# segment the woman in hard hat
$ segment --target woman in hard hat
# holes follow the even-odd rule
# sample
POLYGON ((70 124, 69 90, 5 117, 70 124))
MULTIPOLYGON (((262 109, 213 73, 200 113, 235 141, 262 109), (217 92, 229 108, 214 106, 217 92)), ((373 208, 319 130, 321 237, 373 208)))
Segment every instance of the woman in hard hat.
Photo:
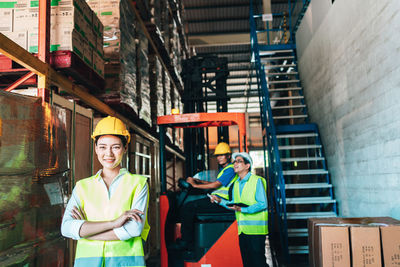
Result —
MULTIPOLYGON (((214 153, 221 171, 217 174, 217 180, 213 182, 205 181, 190 177, 186 179, 194 188, 205 189, 215 189, 212 193, 213 195, 217 195, 222 198, 228 199, 228 193, 230 185, 237 179, 237 177, 233 169, 233 165, 231 162, 231 150, 229 145, 224 142, 220 142, 216 147, 214 153)), ((211 203, 207 197, 189 202, 182 207, 182 217, 181 226, 182 238, 169 247, 173 249, 191 249, 193 245, 194 220, 197 213, 201 212, 216 213, 227 213, 227 211, 222 207, 215 203, 211 203)))
POLYGON ((75 266, 145 266, 144 253, 141 239, 146 240, 149 230, 146 217, 148 202, 148 185, 145 177, 129 173, 126 169, 121 167, 121 162, 130 140, 130 135, 123 122, 117 118, 109 116, 99 121, 92 136, 95 142, 95 151, 102 168, 95 175, 77 182, 65 211, 61 228, 62 236, 78 240, 75 259, 75 266))

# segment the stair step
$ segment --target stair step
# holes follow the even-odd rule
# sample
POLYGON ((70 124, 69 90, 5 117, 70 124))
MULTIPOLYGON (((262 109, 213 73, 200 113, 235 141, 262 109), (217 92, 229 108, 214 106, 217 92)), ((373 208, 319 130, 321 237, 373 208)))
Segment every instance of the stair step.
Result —
POLYGON ((336 203, 336 200, 332 199, 332 198, 328 196, 326 197, 300 197, 290 198, 286 198, 286 204, 323 204, 336 203))
POLYGON ((296 91, 303 89, 300 87, 289 87, 285 88, 280 88, 268 89, 268 90, 270 93, 273 92, 291 91, 293 91, 298 90, 296 91))
POLYGON ((283 56, 269 57, 267 57, 271 55, 260 55, 260 57, 262 57, 261 61, 264 62, 274 60, 290 59, 294 59, 294 56, 283 56))
POLYGON ((291 150, 308 149, 317 149, 323 147, 320 145, 289 145, 287 146, 278 146, 278 149, 281 150, 291 150))
POLYGON ((309 247, 307 246, 289 246, 289 254, 308 254, 309 252, 309 247))
POLYGON ((288 236, 291 237, 307 237, 308 235, 308 229, 306 228, 290 228, 292 229, 287 229, 288 233, 288 236))
POLYGON ((328 174, 328 171, 323 169, 305 169, 301 170, 290 170, 282 171, 283 175, 289 175, 287 176, 296 175, 313 175, 324 174, 328 174))
POLYGON ((313 161, 320 161, 324 160, 324 157, 295 157, 291 158, 280 158, 281 162, 296 162, 313 161))
POLYGON ((304 99, 304 96, 292 96, 288 97, 271 97, 270 100, 272 101, 287 100, 303 99, 304 99))
POLYGON ((289 190, 294 189, 313 189, 328 188, 332 188, 332 184, 324 183, 299 183, 295 184, 285 184, 285 189, 289 190))
POLYGON ((282 84, 293 83, 297 83, 301 81, 297 79, 295 80, 283 80, 273 81, 269 81, 266 83, 271 84, 282 84))
POLYGON ((316 133, 301 133, 299 134, 279 134, 275 137, 280 138, 301 138, 312 137, 316 137, 319 135, 316 133))
POLYGON ((279 120, 280 119, 292 119, 301 118, 305 118, 309 116, 307 115, 290 115, 286 116, 273 116, 273 119, 279 120))
POLYGON ((281 109, 291 109, 300 108, 304 108, 307 106, 305 105, 291 105, 287 106, 275 106, 271 107, 272 110, 281 109))
POLYGON ((272 50, 262 50, 262 47, 260 47, 260 50, 259 55, 262 56, 269 55, 273 55, 281 53, 286 53, 293 52, 293 50, 276 50, 270 51, 272 50))
POLYGON ((314 217, 337 217, 337 215, 335 212, 329 211, 325 211, 327 212, 288 212, 287 215, 287 219, 295 220, 296 219, 306 219, 314 217))
POLYGON ((283 68, 296 67, 296 64, 284 64, 286 65, 281 64, 279 65, 264 65, 265 69, 270 69, 283 68))
POLYGON ((268 76, 277 76, 292 75, 296 75, 299 73, 297 72, 283 72, 281 73, 277 72, 279 73, 273 72, 266 72, 265 75, 268 76))

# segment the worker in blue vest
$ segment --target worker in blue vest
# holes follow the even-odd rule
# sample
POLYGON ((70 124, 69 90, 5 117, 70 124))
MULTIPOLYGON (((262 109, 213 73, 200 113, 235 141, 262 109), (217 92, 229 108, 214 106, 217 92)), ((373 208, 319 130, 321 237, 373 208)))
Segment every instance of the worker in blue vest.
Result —
POLYGON ((229 202, 216 196, 212 196, 211 201, 214 201, 227 208, 234 210, 238 224, 239 244, 244 267, 263 267, 268 266, 265 255, 265 248, 266 236, 268 233, 268 216, 266 190, 266 182, 264 178, 250 173, 253 162, 249 154, 245 152, 241 152, 232 154, 234 169, 239 178, 233 183, 232 198, 229 202))
POLYGON ((78 240, 74 266, 99 266, 145 266, 143 244, 142 240, 146 240, 149 230, 149 226, 147 222, 148 192, 147 178, 129 173, 126 169, 121 167, 121 162, 130 140, 130 135, 124 123, 117 118, 109 116, 99 121, 92 136, 95 142, 95 151, 102 168, 95 175, 77 182, 65 211, 62 222, 61 231, 63 236, 78 240))
MULTIPOLYGON (((228 192, 230 185, 234 182, 237 177, 233 169, 233 165, 231 162, 231 150, 229 145, 224 142, 220 142, 216 147, 214 152, 220 169, 216 181, 212 182, 205 181, 190 177, 185 180, 195 188, 204 189, 215 189, 211 194, 216 195, 224 199, 228 199, 228 192)), ((180 249, 191 250, 193 247, 194 220, 197 213, 205 212, 210 213, 226 213, 226 209, 215 203, 211 203, 205 194, 203 198, 188 202, 182 207, 181 218, 181 230, 182 238, 169 247, 173 249, 180 249)))

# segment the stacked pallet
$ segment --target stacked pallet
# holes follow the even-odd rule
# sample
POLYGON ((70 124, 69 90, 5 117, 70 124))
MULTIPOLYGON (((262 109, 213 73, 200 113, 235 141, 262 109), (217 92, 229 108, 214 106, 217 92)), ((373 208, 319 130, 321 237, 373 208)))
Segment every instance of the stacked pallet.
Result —
MULTIPOLYGON (((88 65, 96 71, 100 76, 104 76, 103 49, 103 39, 102 35, 103 27, 98 18, 83 0, 63 0, 57 1, 51 1, 50 36, 50 51, 72 51, 77 55, 88 65)), ((19 45, 33 54, 38 52, 38 19, 39 15, 38 1, 19 0, 15 2, 0 0, 0 19, 1 24, 0 31, 19 45)))
MULTIPOLYGON (((171 113, 171 108, 180 106, 180 94, 172 91, 174 87, 171 83, 170 78, 153 49, 150 48, 150 44, 134 11, 129 0, 116 0, 112 1, 100 0, 88 0, 87 3, 98 16, 104 26, 104 57, 106 61, 105 66, 105 91, 97 96, 121 112, 119 104, 122 103, 129 107, 129 115, 133 113, 151 127, 156 127, 156 117, 171 113)), ((182 54, 177 52, 171 54, 171 52, 180 49, 179 45, 178 34, 173 35, 174 22, 170 12, 167 0, 161 1, 139 2, 143 9, 139 12, 142 17, 144 12, 146 17, 151 17, 159 37, 165 41, 165 48, 169 55, 176 57, 182 54)), ((181 59, 170 60, 173 66, 180 70, 181 59)), ((171 132, 171 140, 174 139, 171 132)))
POLYGON ((0 266, 68 266, 68 257, 67 243, 60 233, 61 220, 64 208, 64 199, 66 195, 67 181, 69 170, 66 129, 66 110, 56 107, 42 106, 39 98, 23 96, 0 91, 0 138, 1 142, 0 157, 0 224, 2 229, 0 233, 0 266))

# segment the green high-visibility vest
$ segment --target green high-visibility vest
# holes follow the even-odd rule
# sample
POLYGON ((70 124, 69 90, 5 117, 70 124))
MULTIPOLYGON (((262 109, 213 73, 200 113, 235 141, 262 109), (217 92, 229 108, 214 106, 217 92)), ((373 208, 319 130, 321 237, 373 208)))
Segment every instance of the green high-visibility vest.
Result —
MULTIPOLYGON (((242 233, 249 235, 261 235, 268 234, 268 210, 263 211, 251 214, 249 213, 235 212, 236 217, 238 225, 238 230, 239 234, 242 233)), ((252 174, 249 179, 245 184, 241 196, 239 190, 239 179, 235 182, 233 190, 234 194, 234 201, 238 203, 242 203, 246 204, 250 206, 257 203, 256 199, 255 199, 257 183, 260 178, 266 191, 266 183, 265 179, 259 176, 252 174)))
MULTIPOLYGON (((98 175, 93 176, 79 181, 76 186, 76 193, 80 200, 82 212, 86 215, 85 220, 92 221, 108 221, 116 219, 124 212, 131 209, 132 202, 135 196, 141 192, 146 183, 146 178, 142 176, 128 173, 121 177, 120 183, 110 199, 109 200, 108 193, 104 188, 104 186, 98 179, 98 175)), ((102 241, 83 239, 78 240, 75 261, 75 266, 145 266, 144 253, 141 239, 146 240, 150 228, 147 222, 147 216, 141 236, 132 238, 125 241, 118 240, 114 241, 102 241)))
MULTIPOLYGON (((211 193, 213 194, 228 200, 229 198, 229 187, 237 180, 238 176, 236 174, 235 176, 227 186, 222 186, 211 193)), ((222 176, 222 175, 227 169, 232 168, 233 168, 233 164, 228 164, 227 166, 220 171, 217 177, 217 179, 222 176)))

